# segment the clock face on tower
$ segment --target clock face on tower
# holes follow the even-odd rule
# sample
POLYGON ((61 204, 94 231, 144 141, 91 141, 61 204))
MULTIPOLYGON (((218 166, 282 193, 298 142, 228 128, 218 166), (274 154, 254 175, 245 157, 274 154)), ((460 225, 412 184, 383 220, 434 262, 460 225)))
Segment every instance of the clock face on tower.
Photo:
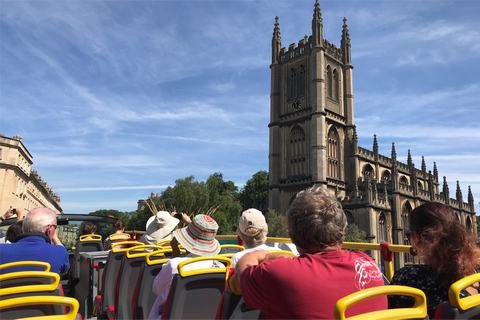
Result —
POLYGON ((297 111, 301 109, 302 106, 301 105, 300 100, 294 100, 292 103, 292 109, 293 111, 297 111))

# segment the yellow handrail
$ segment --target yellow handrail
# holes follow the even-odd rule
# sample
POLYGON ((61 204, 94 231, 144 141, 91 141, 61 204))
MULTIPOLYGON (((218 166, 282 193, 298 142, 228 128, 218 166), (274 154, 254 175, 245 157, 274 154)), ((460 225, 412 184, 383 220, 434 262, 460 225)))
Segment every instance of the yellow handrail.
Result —
POLYGON ((43 267, 45 268, 44 272, 49 272, 50 270, 50 264, 46 262, 40 261, 16 261, 18 262, 13 262, 4 264, 0 264, 0 270, 3 270, 11 267, 15 267, 34 266, 38 266, 43 267))
POLYGON ((101 235, 93 234, 88 234, 86 235, 82 235, 79 237, 79 241, 83 242, 86 241, 100 241, 102 240, 102 236, 101 235), (84 239, 88 237, 91 237, 91 239, 84 239))
POLYGON ((427 306, 426 297, 423 291, 418 289, 405 286, 389 285, 370 288, 351 294, 337 301, 337 302, 334 308, 334 315, 336 320, 372 320, 411 319, 421 319, 427 317, 427 306), (386 295, 397 295, 410 296, 415 298, 415 305, 411 308, 404 308, 374 311, 346 318, 345 313, 347 308, 361 301, 371 298, 386 295))
POLYGON ((449 301, 451 305, 462 310, 466 310, 476 306, 480 305, 480 294, 478 294, 462 298, 460 298, 460 292, 475 283, 480 281, 480 274, 478 273, 466 277, 457 281, 450 286, 449 291, 449 301))
POLYGON ((121 242, 113 243, 111 245, 111 249, 113 253, 125 251, 130 248, 136 246, 144 246, 144 244, 139 242, 131 241, 125 241, 121 242), (121 247, 125 245, 126 245, 130 246, 127 248, 123 248, 121 247))
POLYGON ((181 277, 186 277, 199 274, 214 273, 221 273, 226 272, 226 269, 232 267, 232 262, 229 258, 222 256, 206 256, 198 257, 186 260, 181 262, 178 266, 178 271, 181 277), (182 269, 184 266, 190 264, 201 261, 207 261, 209 260, 222 261, 227 263, 227 266, 224 268, 208 268, 192 270, 187 271, 182 269))
POLYGON ((48 278, 52 279, 52 283, 48 284, 44 284, 40 283, 39 284, 16 286, 4 288, 0 287, 0 296, 28 292, 51 291, 55 290, 58 286, 60 280, 60 276, 56 273, 40 271, 21 271, 19 272, 13 272, 0 275, 0 284, 4 281, 12 279, 37 278, 48 278))

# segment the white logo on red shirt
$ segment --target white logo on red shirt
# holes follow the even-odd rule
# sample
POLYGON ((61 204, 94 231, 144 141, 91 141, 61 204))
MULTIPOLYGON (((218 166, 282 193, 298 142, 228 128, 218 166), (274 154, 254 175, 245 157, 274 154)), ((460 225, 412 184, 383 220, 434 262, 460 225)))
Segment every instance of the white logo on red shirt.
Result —
POLYGON ((382 277, 381 273, 378 268, 377 264, 374 261, 364 257, 362 257, 355 260, 355 269, 356 273, 355 278, 355 283, 356 287, 360 290, 364 289, 366 285, 372 281, 381 281, 382 277))

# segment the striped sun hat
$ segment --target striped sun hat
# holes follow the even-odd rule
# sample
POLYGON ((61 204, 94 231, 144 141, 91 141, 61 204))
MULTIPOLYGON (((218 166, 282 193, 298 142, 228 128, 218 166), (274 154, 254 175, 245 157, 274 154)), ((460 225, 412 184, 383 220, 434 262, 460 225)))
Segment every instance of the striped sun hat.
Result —
POLYGON ((188 251, 194 254, 205 256, 213 255, 217 255, 221 249, 219 243, 215 238, 217 232, 218 226, 217 222, 209 216, 205 215, 196 215, 188 226, 173 232, 173 235, 182 246, 188 251))

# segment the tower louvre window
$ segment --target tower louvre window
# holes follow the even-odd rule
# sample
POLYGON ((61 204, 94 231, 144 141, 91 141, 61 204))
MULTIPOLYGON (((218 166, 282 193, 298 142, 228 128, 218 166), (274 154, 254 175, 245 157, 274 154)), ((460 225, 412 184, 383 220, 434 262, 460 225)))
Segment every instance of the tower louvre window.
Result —
POLYGON ((288 89, 287 87, 288 93, 288 98, 289 100, 297 97, 297 77, 296 70, 292 68, 290 71, 288 82, 288 89))
POLYGON ((387 226, 385 214, 382 212, 380 215, 378 223, 379 229, 379 233, 378 238, 379 242, 381 242, 388 241, 387 236, 387 226))
POLYGON ((327 153, 328 159, 328 174, 330 177, 339 178, 339 158, 340 154, 339 147, 339 137, 336 130, 333 126, 329 131, 328 136, 328 149, 327 153))
POLYGON ((339 82, 337 69, 334 69, 332 73, 332 97, 333 99, 338 101, 339 99, 339 82))
POLYGON ((306 75, 306 71, 304 66, 302 65, 299 70, 298 85, 297 92, 297 96, 304 96, 305 94, 306 75))
POLYGON ((330 66, 327 66, 326 71, 327 69, 327 96, 330 98, 332 98, 333 94, 332 89, 332 81, 333 83, 332 76, 332 71, 330 66))
POLYGON ((307 150, 306 145, 305 133, 301 127, 296 124, 292 129, 290 133, 290 143, 289 162, 290 166, 289 175, 292 176, 300 176, 306 174, 306 154, 307 150))

